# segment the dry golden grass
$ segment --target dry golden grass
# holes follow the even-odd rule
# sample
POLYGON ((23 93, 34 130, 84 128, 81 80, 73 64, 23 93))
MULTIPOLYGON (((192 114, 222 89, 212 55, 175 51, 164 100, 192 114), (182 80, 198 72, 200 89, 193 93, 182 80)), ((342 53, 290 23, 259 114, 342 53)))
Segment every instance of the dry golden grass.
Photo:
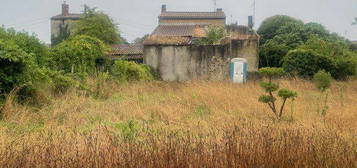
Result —
POLYGON ((8 101, 2 111, 4 117, 0 124, 0 167, 357 167, 357 81, 335 82, 332 87, 328 103, 329 109, 326 116, 322 117, 317 111, 320 94, 310 82, 299 80, 280 80, 280 85, 298 92, 299 96, 294 103, 288 102, 282 121, 277 120, 267 106, 256 101, 262 92, 258 83, 253 81, 243 85, 232 84, 227 82, 209 82, 199 81, 184 83, 174 83, 158 82, 125 84, 121 86, 108 82, 102 92, 108 99, 97 99, 73 90, 62 96, 54 97, 48 105, 37 109, 8 101))

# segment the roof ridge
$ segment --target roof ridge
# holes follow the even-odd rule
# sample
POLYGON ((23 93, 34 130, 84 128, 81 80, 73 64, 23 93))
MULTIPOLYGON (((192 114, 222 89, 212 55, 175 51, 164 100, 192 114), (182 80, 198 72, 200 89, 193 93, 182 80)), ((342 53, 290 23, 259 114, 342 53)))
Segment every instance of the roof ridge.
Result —
POLYGON ((166 13, 225 13, 221 11, 165 11, 167 12, 163 12, 166 13))

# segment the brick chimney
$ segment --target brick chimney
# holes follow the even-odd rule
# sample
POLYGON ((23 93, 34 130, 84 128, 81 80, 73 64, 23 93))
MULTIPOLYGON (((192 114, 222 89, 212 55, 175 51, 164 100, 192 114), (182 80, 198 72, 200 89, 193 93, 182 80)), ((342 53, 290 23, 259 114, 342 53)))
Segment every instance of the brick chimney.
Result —
POLYGON ((62 15, 66 16, 69 15, 69 5, 65 3, 67 2, 65 0, 64 3, 62 5, 62 15))
POLYGON ((166 5, 162 5, 161 13, 162 11, 162 13, 167 11, 166 5))

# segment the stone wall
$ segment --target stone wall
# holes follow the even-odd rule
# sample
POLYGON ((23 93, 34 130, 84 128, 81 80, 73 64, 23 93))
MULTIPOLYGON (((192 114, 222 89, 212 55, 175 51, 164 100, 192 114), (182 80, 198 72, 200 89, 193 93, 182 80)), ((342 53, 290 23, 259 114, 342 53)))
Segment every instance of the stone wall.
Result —
POLYGON ((190 45, 176 46, 148 45, 144 46, 144 63, 158 71, 164 81, 184 81, 198 79, 220 80, 229 79, 229 64, 231 59, 239 57, 248 59, 249 68, 248 71, 253 72, 258 69, 258 42, 255 40, 245 40, 243 41, 232 41, 232 43, 226 45, 206 46, 194 46, 190 45))

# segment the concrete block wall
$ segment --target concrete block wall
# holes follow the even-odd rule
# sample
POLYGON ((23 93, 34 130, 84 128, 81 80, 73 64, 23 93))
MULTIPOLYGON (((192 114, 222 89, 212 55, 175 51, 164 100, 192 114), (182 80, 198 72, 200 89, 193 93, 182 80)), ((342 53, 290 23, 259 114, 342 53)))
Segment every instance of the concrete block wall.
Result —
POLYGON ((158 71, 164 81, 183 81, 199 79, 218 80, 224 80, 229 78, 229 63, 232 58, 247 58, 249 66, 248 72, 253 72, 258 70, 258 41, 253 41, 245 40, 243 41, 237 41, 227 45, 205 46, 172 46, 148 45, 144 47, 144 63, 158 71))

